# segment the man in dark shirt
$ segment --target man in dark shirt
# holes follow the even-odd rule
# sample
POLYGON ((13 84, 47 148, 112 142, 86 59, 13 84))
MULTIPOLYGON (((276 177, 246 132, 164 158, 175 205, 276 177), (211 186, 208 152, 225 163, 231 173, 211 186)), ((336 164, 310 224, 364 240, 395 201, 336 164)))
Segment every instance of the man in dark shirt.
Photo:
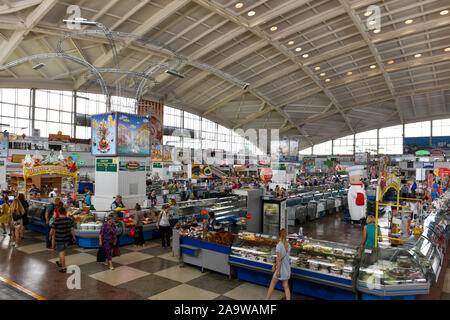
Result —
POLYGON ((63 273, 67 272, 65 262, 65 251, 67 248, 69 241, 72 239, 75 244, 76 242, 75 234, 74 232, 73 223, 72 219, 66 216, 66 211, 61 202, 58 208, 59 217, 54 220, 52 226, 52 233, 55 237, 55 248, 59 255, 59 262, 55 263, 62 269, 58 270, 63 273))

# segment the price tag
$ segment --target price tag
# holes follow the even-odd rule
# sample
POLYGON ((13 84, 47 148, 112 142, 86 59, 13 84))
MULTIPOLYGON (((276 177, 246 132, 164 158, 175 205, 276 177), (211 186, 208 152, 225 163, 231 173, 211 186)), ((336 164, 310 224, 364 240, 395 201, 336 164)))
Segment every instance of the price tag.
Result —
POLYGON ((248 220, 251 219, 252 216, 251 213, 247 213, 247 218, 248 220))
POLYGON ((202 210, 202 214, 205 215, 207 214, 207 210, 202 210))

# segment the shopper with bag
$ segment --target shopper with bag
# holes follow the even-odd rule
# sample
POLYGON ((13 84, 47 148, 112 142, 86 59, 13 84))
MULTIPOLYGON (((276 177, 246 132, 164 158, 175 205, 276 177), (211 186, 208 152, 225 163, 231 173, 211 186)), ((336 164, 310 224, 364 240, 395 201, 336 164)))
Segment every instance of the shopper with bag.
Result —
POLYGON ((277 257, 275 262, 272 268, 272 272, 274 272, 266 298, 266 300, 270 300, 274 290, 275 286, 280 279, 283 285, 286 296, 286 300, 290 300, 291 296, 289 287, 288 282, 291 274, 290 263, 290 253, 291 247, 287 240, 286 233, 286 229, 280 229, 280 241, 277 245, 276 250, 277 257))
POLYGON ((171 206, 169 205, 165 205, 163 206, 163 210, 161 213, 158 218, 157 225, 158 230, 160 230, 162 242, 162 247, 165 248, 167 243, 167 247, 170 248, 170 240, 171 232, 170 221, 172 218, 171 212, 170 214, 171 206))
POLYGON ((9 211, 9 223, 11 227, 11 232, 12 246, 17 248, 19 247, 20 231, 23 226, 23 216, 25 212, 25 211, 22 205, 18 199, 15 199, 11 205, 9 211))
POLYGON ((26 225, 30 224, 29 223, 28 216, 29 207, 29 203, 27 202, 23 193, 21 193, 18 195, 18 199, 22 205, 24 209, 24 214, 22 218, 22 220, 23 224, 21 229, 20 230, 20 234, 22 241, 24 238, 24 233, 26 225))
POLYGON ((136 247, 137 246, 144 246, 145 240, 144 241, 143 228, 143 222, 145 215, 143 211, 141 211, 141 206, 137 203, 136 202, 135 210, 136 212, 134 216, 135 226, 135 231, 134 238, 136 247))
MULTIPOLYGON (((117 229, 114 223, 114 215, 109 215, 106 222, 103 225, 100 231, 99 238, 99 246, 103 246, 108 263, 109 263, 109 267, 112 271, 114 268, 112 263, 113 251, 114 247, 117 241, 117 237, 116 235, 117 229)), ((105 262, 102 263, 107 267, 108 264, 105 262)))

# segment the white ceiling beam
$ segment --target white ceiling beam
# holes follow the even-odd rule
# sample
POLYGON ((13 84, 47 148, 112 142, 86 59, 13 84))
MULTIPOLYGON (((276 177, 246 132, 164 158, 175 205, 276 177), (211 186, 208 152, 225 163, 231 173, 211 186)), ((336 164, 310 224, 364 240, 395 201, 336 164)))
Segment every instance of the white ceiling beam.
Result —
POLYGON ((295 33, 299 33, 302 31, 317 25, 319 21, 325 21, 336 17, 345 13, 345 9, 338 7, 320 14, 316 14, 311 16, 311 18, 306 19, 298 23, 292 25, 286 28, 281 30, 275 34, 270 38, 273 40, 281 40, 295 33))
POLYGON ((6 44, 2 46, 2 50, 0 52, 0 65, 2 65, 6 62, 8 58, 19 45, 22 40, 35 25, 54 7, 58 0, 43 0, 41 4, 34 9, 25 19, 24 24, 26 29, 21 29, 14 31, 10 38, 8 40, 6 44))
POLYGON ((115 22, 110 28, 110 30, 114 30, 118 28, 120 25, 126 21, 133 15, 140 10, 151 1, 149 0, 144 0, 139 3, 139 4, 132 8, 123 15, 122 18, 115 22))
MULTIPOLYGON (((159 24, 190 2, 189 0, 173 0, 172 2, 156 13, 150 18, 140 25, 134 30, 131 33, 138 36, 143 36, 152 29, 159 24)), ((94 67, 100 68, 104 67, 109 61, 113 59, 113 51, 109 49, 108 53, 102 55, 96 59, 93 63, 94 67)), ((120 46, 117 46, 117 53, 119 54, 135 40, 133 38, 129 38, 124 41, 124 45, 120 46)), ((84 84, 86 80, 83 74, 77 80, 74 85, 74 90, 76 90, 84 84)))
POLYGON ((269 10, 253 19, 249 22, 249 26, 252 28, 269 21, 273 19, 281 16, 287 13, 289 13, 303 5, 311 1, 312 0, 293 0, 289 1, 284 1, 283 4, 269 10))
POLYGON ((242 89, 238 89, 229 95, 225 97, 219 101, 214 104, 204 112, 203 112, 202 116, 205 116, 221 107, 223 105, 232 100, 236 98, 240 95, 245 94, 245 91, 242 89))
POLYGON ((0 5, 0 15, 10 14, 13 13, 24 10, 31 7, 38 5, 43 1, 41 0, 29 0, 19 1, 15 0, 14 2, 4 1, 5 5, 0 5))
POLYGON ((403 114, 395 95, 395 90, 392 83, 391 79, 388 73, 385 71, 383 62, 377 49, 373 44, 369 38, 366 32, 362 27, 362 23, 363 24, 358 15, 355 14, 354 10, 352 10, 346 0, 338 0, 344 8, 346 12, 359 32, 369 48, 372 54, 375 59, 382 74, 386 84, 395 102, 400 121, 403 125, 404 121, 403 114))

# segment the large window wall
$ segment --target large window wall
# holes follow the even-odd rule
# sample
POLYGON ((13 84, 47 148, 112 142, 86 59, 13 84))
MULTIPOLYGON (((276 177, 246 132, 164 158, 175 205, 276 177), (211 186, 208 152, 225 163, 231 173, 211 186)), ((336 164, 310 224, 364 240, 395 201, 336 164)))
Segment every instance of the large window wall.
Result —
POLYGON ((385 128, 372 130, 328 141, 300 151, 300 155, 327 155, 331 154, 338 155, 350 155, 356 152, 368 152, 372 154, 403 154, 403 137, 420 137, 443 136, 450 136, 450 119, 443 119, 441 120, 426 121, 394 126, 385 128))
MULTIPOLYGON (((41 138, 60 131, 64 134, 80 139, 91 139, 91 116, 97 114, 106 112, 106 99, 105 95, 71 91, 63 91, 32 89, 0 89, 0 129, 20 135, 24 134, 28 136, 32 135, 32 128, 39 129, 41 138)), ((191 137, 163 136, 163 143, 169 145, 199 149, 222 149, 235 152, 248 149, 250 154, 263 154, 260 150, 243 137, 217 123, 193 114, 173 108, 164 106, 164 126, 179 129, 188 129, 191 137)), ((111 101, 111 107, 112 111, 135 113, 134 99, 112 96, 111 101)))

